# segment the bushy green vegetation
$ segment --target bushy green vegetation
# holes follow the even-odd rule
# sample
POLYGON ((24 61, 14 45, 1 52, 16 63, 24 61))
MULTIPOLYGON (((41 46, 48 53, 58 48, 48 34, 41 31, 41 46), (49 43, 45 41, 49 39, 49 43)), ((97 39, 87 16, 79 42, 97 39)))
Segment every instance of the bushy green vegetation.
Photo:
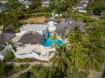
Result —
POLYGON ((20 64, 19 66, 18 64, 16 68, 18 72, 22 71, 29 67, 29 65, 27 64, 20 64))
POLYGON ((102 12, 105 12, 105 0, 94 0, 93 2, 88 5, 87 9, 90 14, 101 15, 102 12))
POLYGON ((13 69, 13 65, 8 65, 2 62, 0 64, 0 78, 6 78, 7 74, 13 69))
POLYGON ((5 61, 12 61, 16 58, 15 57, 12 51, 6 51, 4 58, 5 58, 5 61))
POLYGON ((23 59, 15 59, 16 62, 32 62, 36 60, 37 59, 29 58, 25 58, 23 59))
POLYGON ((66 13, 67 11, 67 13, 71 11, 72 10, 72 6, 76 4, 77 2, 77 0, 61 0, 63 1, 59 0, 51 0, 51 3, 49 5, 49 9, 48 7, 49 12, 53 12, 52 11, 56 13, 66 13))
POLYGON ((74 12, 71 12, 69 15, 69 17, 75 20, 79 21, 83 21, 85 23, 97 21, 95 19, 91 18, 92 17, 87 14, 78 13, 74 12))
POLYGON ((25 72, 27 73, 22 74, 16 78, 30 78, 30 72, 25 72))

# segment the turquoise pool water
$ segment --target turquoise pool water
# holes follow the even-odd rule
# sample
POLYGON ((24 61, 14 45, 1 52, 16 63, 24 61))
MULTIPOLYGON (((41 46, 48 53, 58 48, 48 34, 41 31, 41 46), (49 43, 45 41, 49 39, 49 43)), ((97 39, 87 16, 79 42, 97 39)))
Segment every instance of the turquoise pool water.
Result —
POLYGON ((48 38, 43 41, 42 45, 45 47, 50 47, 55 44, 56 45, 63 46, 64 44, 64 42, 60 40, 55 39, 57 40, 51 39, 50 35, 48 38))

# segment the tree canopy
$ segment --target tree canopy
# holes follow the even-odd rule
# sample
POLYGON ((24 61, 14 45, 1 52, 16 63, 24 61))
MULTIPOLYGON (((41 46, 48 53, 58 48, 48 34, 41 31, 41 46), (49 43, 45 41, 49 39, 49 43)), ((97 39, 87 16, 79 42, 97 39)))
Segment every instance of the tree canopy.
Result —
POLYGON ((105 0, 95 0, 89 4, 87 8, 88 12, 91 12, 96 15, 101 15, 101 13, 105 11, 105 0))

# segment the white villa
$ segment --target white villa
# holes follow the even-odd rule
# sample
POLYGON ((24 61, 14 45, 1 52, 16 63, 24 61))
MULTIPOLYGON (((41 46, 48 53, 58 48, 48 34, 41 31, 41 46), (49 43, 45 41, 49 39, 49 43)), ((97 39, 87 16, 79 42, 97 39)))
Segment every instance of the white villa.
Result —
POLYGON ((54 52, 55 50, 55 48, 49 47, 51 48, 46 48, 41 45, 42 41, 46 38, 48 37, 48 33, 50 32, 50 33, 56 30, 56 28, 55 24, 58 24, 53 21, 49 21, 48 24, 29 24, 23 25, 20 29, 21 32, 16 34, 16 38, 15 36, 12 40, 14 44, 15 43, 14 45, 10 45, 12 46, 10 47, 14 54, 16 58, 22 59, 25 58, 34 58, 40 60, 48 61, 52 56, 53 58, 54 53, 50 53, 50 52, 54 52))

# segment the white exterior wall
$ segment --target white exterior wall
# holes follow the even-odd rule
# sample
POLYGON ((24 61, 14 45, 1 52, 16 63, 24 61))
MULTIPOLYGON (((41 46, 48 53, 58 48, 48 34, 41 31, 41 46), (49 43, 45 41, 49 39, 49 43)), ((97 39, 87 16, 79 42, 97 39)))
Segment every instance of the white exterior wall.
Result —
POLYGON ((38 55, 37 53, 33 52, 29 54, 17 54, 12 48, 12 46, 10 47, 13 52, 15 56, 15 58, 21 59, 28 58, 34 58, 39 60, 48 61, 50 61, 48 60, 52 57, 44 56, 42 55, 44 54, 38 55))
POLYGON ((78 12, 87 13, 87 11, 85 10, 78 10, 78 12))
POLYGON ((5 55, 6 51, 9 50, 10 50, 10 45, 6 46, 0 53, 3 55, 5 55))
POLYGON ((1 60, 5 59, 4 56, 7 50, 10 50, 10 45, 6 46, 1 52, 0 50, 0 58, 1 60))
POLYGON ((1 53, 0 55, 0 60, 3 60, 4 58, 4 57, 1 53))
POLYGON ((32 54, 21 54, 23 55, 17 54, 15 52, 15 57, 20 59, 29 58, 34 58, 34 55, 32 54))

